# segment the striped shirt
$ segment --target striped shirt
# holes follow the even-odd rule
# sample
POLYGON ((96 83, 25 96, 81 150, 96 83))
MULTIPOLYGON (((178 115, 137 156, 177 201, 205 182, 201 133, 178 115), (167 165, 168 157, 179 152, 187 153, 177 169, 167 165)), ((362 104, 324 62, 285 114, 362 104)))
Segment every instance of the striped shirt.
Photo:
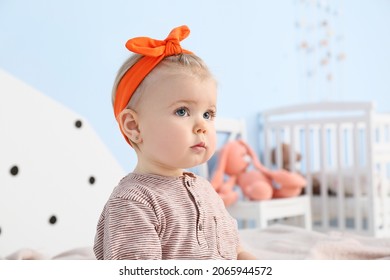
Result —
POLYGON ((97 232, 95 238, 94 251, 97 259, 233 259, 237 259, 238 235, 236 221, 228 214, 221 199, 208 181, 191 173, 185 173, 179 177, 167 177, 156 175, 146 175, 131 173, 122 179, 111 195, 103 210, 97 225, 97 232))

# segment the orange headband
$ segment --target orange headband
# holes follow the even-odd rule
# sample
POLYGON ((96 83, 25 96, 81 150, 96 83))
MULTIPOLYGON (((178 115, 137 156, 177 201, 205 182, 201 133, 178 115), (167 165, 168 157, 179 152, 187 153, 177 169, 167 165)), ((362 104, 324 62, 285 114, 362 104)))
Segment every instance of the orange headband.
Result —
MULTIPOLYGON (((189 28, 184 25, 173 29, 165 40, 157 40, 146 37, 138 37, 128 40, 126 44, 127 49, 135 53, 143 55, 143 57, 130 68, 124 75, 120 81, 117 88, 114 105, 114 113, 117 120, 119 115, 127 106, 132 96, 142 81, 154 68, 161 61, 166 57, 183 53, 191 54, 191 52, 181 48, 180 42, 188 36, 190 32, 189 28)), ((126 136, 122 130, 122 133, 125 137, 126 141, 130 144, 126 136)))

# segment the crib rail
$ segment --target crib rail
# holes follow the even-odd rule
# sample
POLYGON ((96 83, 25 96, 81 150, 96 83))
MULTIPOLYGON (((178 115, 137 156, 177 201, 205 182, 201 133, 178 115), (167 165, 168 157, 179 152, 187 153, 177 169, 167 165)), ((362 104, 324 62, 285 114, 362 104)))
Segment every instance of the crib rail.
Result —
POLYGON ((289 169, 295 171, 300 172, 306 176, 308 184, 305 191, 311 198, 313 213, 314 227, 324 231, 335 228, 343 231, 350 230, 376 236, 390 235, 389 198, 390 156, 390 115, 382 115, 374 113, 374 105, 370 102, 356 102, 352 103, 336 102, 326 102, 322 103, 306 104, 270 110, 261 113, 261 147, 264 152, 264 163, 270 167, 283 167, 282 161, 283 155, 280 143, 288 143, 291 147, 289 157, 295 159, 295 153, 299 153, 303 156, 300 164, 290 164, 289 169), (274 148, 276 152, 276 162, 272 162, 271 152, 274 148))

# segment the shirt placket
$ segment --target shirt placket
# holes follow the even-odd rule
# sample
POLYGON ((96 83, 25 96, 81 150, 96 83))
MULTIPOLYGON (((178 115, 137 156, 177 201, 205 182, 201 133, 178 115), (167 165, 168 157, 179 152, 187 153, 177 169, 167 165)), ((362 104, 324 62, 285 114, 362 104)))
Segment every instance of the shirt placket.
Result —
POLYGON ((197 210, 198 215, 197 222, 196 230, 198 243, 201 246, 206 245, 206 242, 204 236, 204 229, 205 231, 204 224, 205 215, 204 212, 204 208, 201 201, 200 197, 197 192, 195 187, 194 180, 194 179, 188 176, 185 176, 185 183, 186 187, 191 195, 192 195, 195 202, 195 206, 197 210))

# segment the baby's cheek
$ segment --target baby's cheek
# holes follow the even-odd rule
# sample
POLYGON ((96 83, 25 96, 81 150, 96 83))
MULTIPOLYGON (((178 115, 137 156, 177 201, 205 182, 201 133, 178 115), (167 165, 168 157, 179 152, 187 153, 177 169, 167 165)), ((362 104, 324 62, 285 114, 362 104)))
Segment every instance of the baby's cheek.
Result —
POLYGON ((208 148, 209 158, 214 154, 216 147, 216 136, 210 136, 209 139, 208 148))

